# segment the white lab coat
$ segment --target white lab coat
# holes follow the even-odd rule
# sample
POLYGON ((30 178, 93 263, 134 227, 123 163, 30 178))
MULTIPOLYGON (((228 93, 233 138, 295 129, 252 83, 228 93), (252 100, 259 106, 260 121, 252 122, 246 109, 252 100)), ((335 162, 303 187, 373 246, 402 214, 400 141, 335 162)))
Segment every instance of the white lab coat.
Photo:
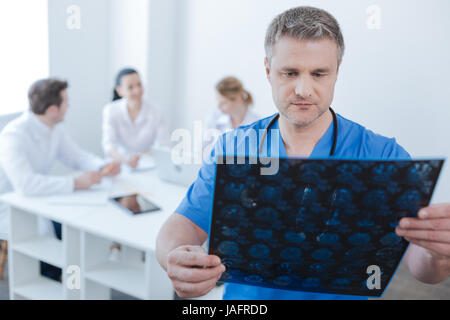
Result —
MULTIPOLYGON (((218 130, 218 133, 224 133, 233 130, 233 126, 231 118, 229 115, 225 114, 218 109, 211 113, 206 121, 206 129, 214 129, 218 130)), ((203 142, 203 158, 207 160, 211 152, 217 139, 211 139, 211 137, 206 137, 203 142)), ((261 119, 260 117, 249 109, 248 110, 240 126, 246 126, 251 124, 261 119)))
MULTIPOLYGON (((206 122, 207 129, 216 129, 223 133, 233 130, 233 127, 230 115, 225 114, 218 109, 216 109, 209 117, 206 122)), ((244 126, 249 125, 261 119, 257 114, 256 114, 249 108, 240 126, 244 126)))
POLYGON ((138 154, 150 151, 152 147, 164 147, 170 145, 168 130, 166 123, 161 112, 144 99, 140 113, 133 123, 128 112, 126 99, 121 99, 109 104, 104 107, 103 116, 103 130, 102 145, 106 156, 111 149, 115 149, 126 155, 131 155, 138 154))
MULTIPOLYGON (((58 159, 66 166, 76 170, 97 170, 105 165, 105 161, 81 149, 68 135, 61 124, 57 124, 52 130, 44 124, 31 112, 26 112, 18 118, 9 123, 0 134, 0 194, 16 191, 27 196, 45 196, 70 193, 74 191, 74 179, 73 175, 63 176, 50 176, 50 170, 58 159)), ((5 204, 0 202, 0 238, 8 238, 8 208, 5 204)), ((49 220, 41 220, 39 224, 40 233, 54 233, 49 220)))

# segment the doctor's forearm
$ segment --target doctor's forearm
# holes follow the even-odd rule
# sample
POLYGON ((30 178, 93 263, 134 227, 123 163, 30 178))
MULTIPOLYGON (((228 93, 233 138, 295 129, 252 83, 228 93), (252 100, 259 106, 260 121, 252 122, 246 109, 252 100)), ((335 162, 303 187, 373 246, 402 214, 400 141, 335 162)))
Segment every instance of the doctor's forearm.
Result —
POLYGON ((170 252, 175 249, 185 245, 200 246, 206 241, 200 237, 194 227, 187 220, 187 219, 176 213, 169 218, 160 230, 157 238, 156 249, 156 255, 159 262, 162 267, 167 271, 167 257, 170 252))
POLYGON ((424 283, 431 284, 436 284, 441 282, 447 279, 450 275, 450 259, 446 258, 442 258, 440 259, 433 255, 426 249, 413 244, 411 244, 406 256, 405 261, 412 275, 418 280, 424 283))

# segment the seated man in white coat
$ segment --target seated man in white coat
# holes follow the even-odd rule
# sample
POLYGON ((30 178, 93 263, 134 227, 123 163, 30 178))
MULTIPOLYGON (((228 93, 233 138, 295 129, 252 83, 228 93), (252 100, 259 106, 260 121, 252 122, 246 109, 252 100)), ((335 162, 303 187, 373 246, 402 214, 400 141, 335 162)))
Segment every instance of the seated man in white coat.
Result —
MULTIPOLYGON (((102 159, 83 150, 72 140, 61 125, 69 105, 67 90, 69 83, 55 79, 44 79, 33 84, 28 95, 31 110, 26 112, 6 126, 0 134, 0 194, 14 191, 27 196, 41 196, 71 193, 75 190, 88 189, 92 186, 101 182, 103 176, 113 176, 120 173, 120 164, 106 164, 102 159), (50 172, 57 159, 70 168, 86 172, 77 177, 72 175, 62 176, 51 176, 50 172)), ((0 202, 0 238, 8 239, 8 209, 6 205, 0 202)), ((61 239, 61 228, 60 224, 40 220, 40 232, 53 234, 61 239)))

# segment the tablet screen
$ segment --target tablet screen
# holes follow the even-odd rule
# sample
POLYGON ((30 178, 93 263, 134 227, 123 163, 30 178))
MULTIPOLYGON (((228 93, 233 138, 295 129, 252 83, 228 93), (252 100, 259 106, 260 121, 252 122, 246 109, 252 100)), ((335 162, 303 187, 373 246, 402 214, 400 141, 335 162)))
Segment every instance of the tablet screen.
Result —
POLYGON ((160 208, 140 194, 134 194, 118 197, 111 199, 114 203, 129 213, 135 215, 152 212, 161 210, 160 208))

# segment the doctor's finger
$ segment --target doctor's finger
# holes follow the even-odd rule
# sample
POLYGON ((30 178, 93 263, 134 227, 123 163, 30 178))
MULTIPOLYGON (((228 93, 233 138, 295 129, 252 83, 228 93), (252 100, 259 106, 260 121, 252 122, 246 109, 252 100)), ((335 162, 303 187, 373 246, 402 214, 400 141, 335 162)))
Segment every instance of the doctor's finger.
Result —
POLYGON ((420 219, 425 219, 446 218, 450 218, 450 203, 441 203, 424 208, 419 211, 418 215, 420 219))
POLYGON ((403 229, 408 229, 429 230, 450 230, 450 218, 430 219, 405 218, 399 221, 399 227, 403 229))
POLYGON ((118 166, 117 163, 108 175, 110 176, 114 176, 117 175, 121 172, 121 168, 119 164, 118 166))
POLYGON ((414 244, 418 246, 426 249, 440 256, 450 258, 450 245, 446 244, 428 241, 409 239, 408 239, 410 243, 414 244))
POLYGON ((190 267, 190 268, 178 266, 174 266, 168 269, 168 274, 169 278, 173 280, 177 280, 185 282, 193 283, 197 283, 206 281, 220 277, 225 270, 225 266, 220 265, 215 267, 209 268, 196 268, 190 267))
POLYGON ((201 296, 207 293, 213 289, 216 285, 218 279, 214 278, 200 283, 191 283, 176 281, 173 282, 174 289, 181 298, 196 297, 201 296))
POLYGON ((185 251, 190 252, 196 252, 202 254, 207 254, 207 252, 205 248, 200 246, 186 246, 182 247, 185 251))
POLYGON ((211 255, 207 255, 206 253, 195 252, 179 251, 175 251, 169 254, 168 261, 169 263, 174 264, 186 266, 209 267, 213 267, 218 266, 221 262, 219 257, 211 255))
POLYGON ((101 173, 95 172, 94 172, 91 177, 93 182, 95 183, 99 183, 101 182, 103 177, 101 173))
POLYGON ((424 230, 409 230, 397 228, 396 231, 397 235, 414 240, 420 240, 450 244, 450 231, 446 231, 424 230))

